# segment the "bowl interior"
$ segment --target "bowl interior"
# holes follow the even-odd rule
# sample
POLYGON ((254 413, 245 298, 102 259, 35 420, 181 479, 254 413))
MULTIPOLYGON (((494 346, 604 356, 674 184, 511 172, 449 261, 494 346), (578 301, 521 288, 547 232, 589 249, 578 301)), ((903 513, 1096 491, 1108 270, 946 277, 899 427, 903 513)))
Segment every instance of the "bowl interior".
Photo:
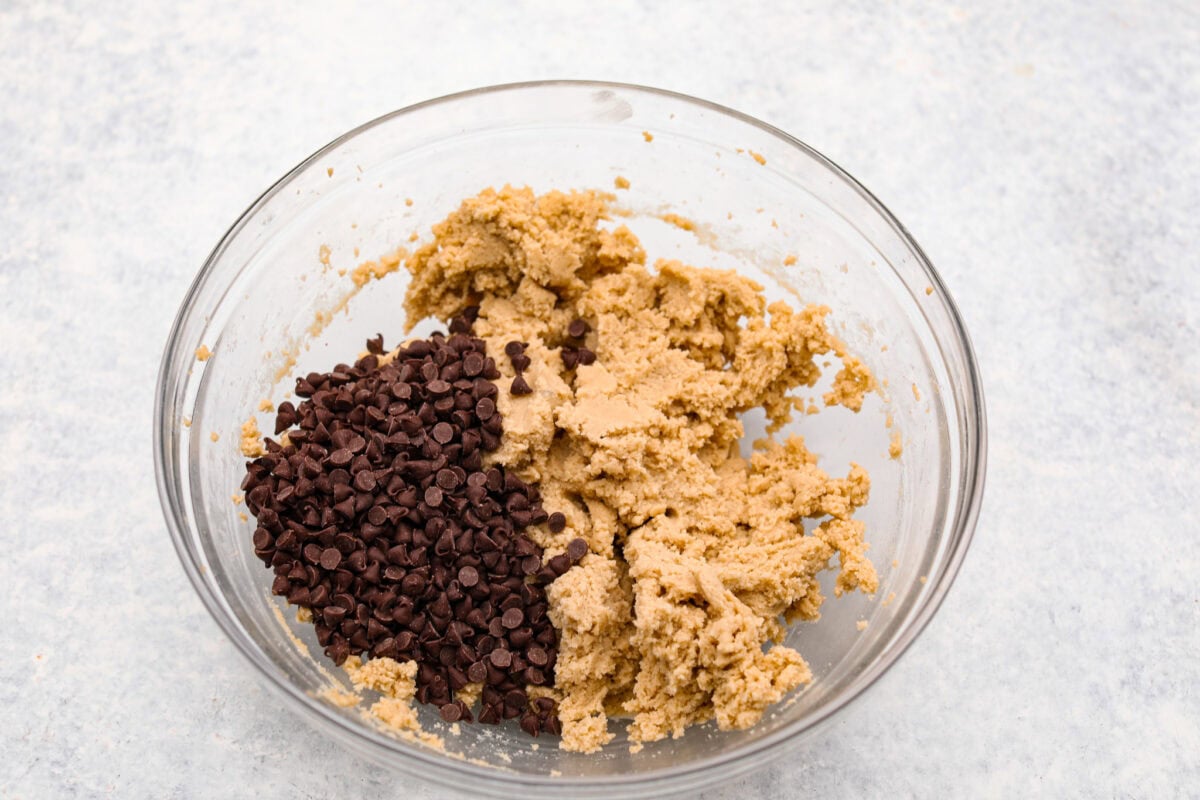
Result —
MULTIPOLYGON (((810 727, 864 688, 910 640, 947 586, 969 530, 979 432, 972 365, 952 307, 912 244, 864 194, 820 157, 760 125, 697 101, 628 87, 565 84, 507 88, 442 100, 392 115, 330 145, 270 190, 227 235, 194 287, 166 357, 160 423, 164 490, 183 556, 209 607, 250 658, 324 728, 382 761, 436 778, 491 772, 516 778, 559 774, 565 779, 634 781, 714 767, 736 756, 759 752, 810 727), (793 626, 787 641, 809 660, 816 680, 773 709, 751 730, 719 733, 711 724, 631 754, 623 732, 598 755, 568 754, 511 726, 464 725, 456 736, 430 709, 421 709, 425 729, 445 735, 448 749, 470 760, 468 764, 378 731, 355 709, 338 708, 318 695, 341 672, 325 665, 308 625, 298 624, 269 593, 270 575, 251 552, 252 525, 232 499, 243 475, 238 428, 253 412, 269 434, 274 415, 256 411, 261 399, 285 400, 296 376, 355 358, 366 338, 380 331, 391 344, 401 339, 406 274, 401 270, 356 292, 348 269, 422 236, 464 198, 489 185, 613 189, 616 176, 628 178, 631 188, 614 192, 621 213, 611 224, 626 224, 640 237, 649 256, 738 270, 762 283, 770 300, 829 304, 835 329, 886 386, 856 415, 839 408, 796 419, 789 431, 803 434, 827 471, 843 475, 852 460, 869 469, 872 499, 861 512, 882 586, 877 597, 834 597, 829 572, 822 620, 793 626), (694 222, 691 232, 660 219, 669 210, 694 222), (892 432, 902 436, 902 458, 888 457, 892 432), (215 354, 203 363, 192 355, 202 343, 215 354)), ((747 444, 763 431, 761 415, 746 417, 747 444)), ((742 757, 724 775, 752 764, 742 757)), ((820 399, 822 386, 800 395, 820 399)))

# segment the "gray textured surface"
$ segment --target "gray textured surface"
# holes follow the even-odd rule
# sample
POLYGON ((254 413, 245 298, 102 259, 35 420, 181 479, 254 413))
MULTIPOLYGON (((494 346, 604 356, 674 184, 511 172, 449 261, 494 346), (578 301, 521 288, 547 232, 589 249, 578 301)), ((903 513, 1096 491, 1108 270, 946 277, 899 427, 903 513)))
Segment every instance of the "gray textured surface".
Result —
POLYGON ((1200 261, 1200 14, 1189 3, 909 4, 839 3, 786 13, 779 7, 651 12, 647 3, 589 4, 585 13, 552 2, 485 11, 472 5, 324 13, 329 4, 3 4, 0 9, 0 595, 0 797, 436 797, 435 789, 400 782, 320 739, 275 704, 194 598, 167 540, 153 486, 149 435, 154 371, 175 308, 199 264, 230 221, 264 186, 335 134, 394 107, 476 85, 543 77, 594 77, 662 85, 736 107, 799 135, 861 178, 906 222, 941 270, 973 333, 986 382, 991 424, 990 481, 975 545, 940 617, 880 685, 821 738, 767 771, 712 793, 711 798, 990 795, 1196 796, 1200 791, 1200 525, 1198 520, 1200 261))

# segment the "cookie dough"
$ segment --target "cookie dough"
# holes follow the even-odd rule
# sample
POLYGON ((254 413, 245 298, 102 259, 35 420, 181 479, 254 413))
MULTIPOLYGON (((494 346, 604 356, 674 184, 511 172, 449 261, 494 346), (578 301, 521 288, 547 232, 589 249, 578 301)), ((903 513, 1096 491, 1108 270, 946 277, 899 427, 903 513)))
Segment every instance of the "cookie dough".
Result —
MULTIPOLYGON (((550 615, 561 636, 555 687, 566 750, 591 752, 613 739, 608 717, 627 718, 629 739, 636 743, 681 736, 689 725, 714 719, 722 730, 754 725, 769 705, 812 678, 800 653, 781 644, 787 621, 817 619, 823 599, 816 576, 839 561, 835 592, 877 590, 878 582, 855 510, 868 501, 869 476, 855 464, 843 478, 826 474, 798 435, 756 443, 749 458, 740 456, 741 414, 761 407, 775 432, 804 404, 789 391, 815 385, 822 373, 814 358, 832 353, 842 364, 824 401, 857 411, 875 379, 827 328, 827 307, 766 304, 760 285, 736 273, 659 260, 651 269, 635 235, 609 220, 610 195, 597 192, 551 192, 537 197, 529 188, 482 191, 433 228, 434 238, 405 259, 412 278, 404 303, 409 327, 430 316, 446 320, 472 304, 480 307, 475 333, 498 355, 509 341, 527 342, 529 395, 499 394, 506 434, 493 459, 539 483, 546 508, 564 511, 568 525, 556 534, 543 524, 529 530, 550 558, 580 536, 591 552, 549 587, 550 615), (560 357, 570 323, 579 317, 590 325, 584 345, 598 355, 596 362, 568 370, 560 357)), ((505 387, 514 374, 507 358, 498 358, 505 387)))

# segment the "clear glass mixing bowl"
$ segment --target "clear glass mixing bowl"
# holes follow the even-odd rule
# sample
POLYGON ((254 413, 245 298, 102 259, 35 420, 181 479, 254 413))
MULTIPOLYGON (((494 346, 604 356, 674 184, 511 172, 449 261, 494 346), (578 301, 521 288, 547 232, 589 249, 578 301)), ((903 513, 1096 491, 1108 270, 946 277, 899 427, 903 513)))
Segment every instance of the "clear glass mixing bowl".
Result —
MULTIPOLYGON (((629 85, 552 82, 487 88, 438 99, 389 114, 338 138, 292 170, 247 209, 217 245, 188 292, 167 343, 158 383, 154 445, 159 489, 167 523, 185 570, 218 624, 293 709, 330 736, 388 767, 468 791, 509 795, 551 786, 563 794, 630 797, 689 790, 745 772, 784 752, 871 685, 904 652, 939 607, 965 554, 979 508, 985 464, 984 406, 976 363, 956 309, 926 257, 900 224, 870 193, 829 160, 788 135, 747 116, 686 96, 629 85), (882 582, 878 596, 829 597, 819 622, 796 625, 786 640, 808 659, 816 678, 747 731, 719 732, 710 724, 631 754, 623 733, 596 755, 561 752, 547 737, 534 741, 513 726, 464 725, 455 737, 432 709, 421 709, 425 728, 443 734, 457 757, 399 740, 372 726, 358 709, 339 708, 319 693, 330 682, 326 667, 296 646, 292 633, 319 654, 308 625, 279 621, 279 600, 269 595, 270 574, 252 554, 251 526, 231 499, 244 475, 237 430, 264 397, 280 402, 297 375, 350 359, 377 330, 396 343, 403 327, 402 297, 408 277, 400 270, 347 300, 352 277, 340 271, 405 243, 485 186, 511 183, 535 188, 612 188, 618 175, 632 182, 617 198, 649 254, 742 271, 765 286, 769 298, 831 305, 833 326, 887 387, 856 416, 838 408, 799 418, 794 425, 832 473, 843 474, 852 459, 872 474, 871 502, 861 512, 882 582), (690 232, 660 220, 668 210, 696 223, 690 232), (892 432, 902 435, 902 458, 887 455, 892 432), (341 309, 314 335, 316 314, 341 309), (214 355, 201 363, 194 353, 203 343, 214 355), (331 267, 318 263, 325 246, 331 267)), ((746 419, 749 442, 763 423, 753 415, 746 419)), ((261 427, 271 431, 270 414, 258 413, 261 427)))

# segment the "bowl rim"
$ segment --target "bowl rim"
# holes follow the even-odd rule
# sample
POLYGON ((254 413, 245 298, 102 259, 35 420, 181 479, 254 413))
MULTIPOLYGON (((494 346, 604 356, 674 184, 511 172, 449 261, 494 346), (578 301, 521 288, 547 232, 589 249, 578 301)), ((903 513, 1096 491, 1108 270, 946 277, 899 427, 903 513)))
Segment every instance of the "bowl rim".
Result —
POLYGON ((171 539, 184 571, 211 617, 273 691, 294 701, 290 706, 311 721, 324 721, 348 735, 355 751, 395 768, 445 786, 464 789, 463 780, 473 778, 495 783, 494 790, 551 785, 567 789, 651 788, 690 775, 695 788, 734 776, 769 759, 773 759, 870 690, 910 648, 936 614, 956 578, 975 533, 986 477, 987 434, 985 402, 976 354, 958 308, 926 254, 905 227, 875 195, 832 160, 787 132, 742 112, 680 92, 624 82, 555 79, 496 84, 439 96, 385 113, 338 136, 295 165, 258 196, 225 231, 193 279, 174 318, 160 362, 155 388, 153 450, 158 496, 171 539), (417 748, 376 735, 321 706, 290 681, 283 680, 242 639, 212 586, 203 576, 188 547, 189 529, 180 499, 169 482, 171 452, 168 447, 170 423, 164 416, 173 359, 179 349, 182 331, 198 295, 223 251, 265 204, 315 162, 362 133, 394 119, 433 106, 478 96, 549 87, 639 92, 682 101, 749 124, 795 148, 825 167, 863 199, 910 249, 951 321, 967 379, 965 396, 968 415, 964 436, 963 485, 952 529, 956 534, 946 553, 944 574, 881 658, 864 670, 853 690, 837 696, 811 716, 785 726, 757 740, 718 754, 700 763, 685 763, 639 773, 596 776, 558 776, 509 773, 417 748), (453 768, 455 781, 443 772, 453 768))

